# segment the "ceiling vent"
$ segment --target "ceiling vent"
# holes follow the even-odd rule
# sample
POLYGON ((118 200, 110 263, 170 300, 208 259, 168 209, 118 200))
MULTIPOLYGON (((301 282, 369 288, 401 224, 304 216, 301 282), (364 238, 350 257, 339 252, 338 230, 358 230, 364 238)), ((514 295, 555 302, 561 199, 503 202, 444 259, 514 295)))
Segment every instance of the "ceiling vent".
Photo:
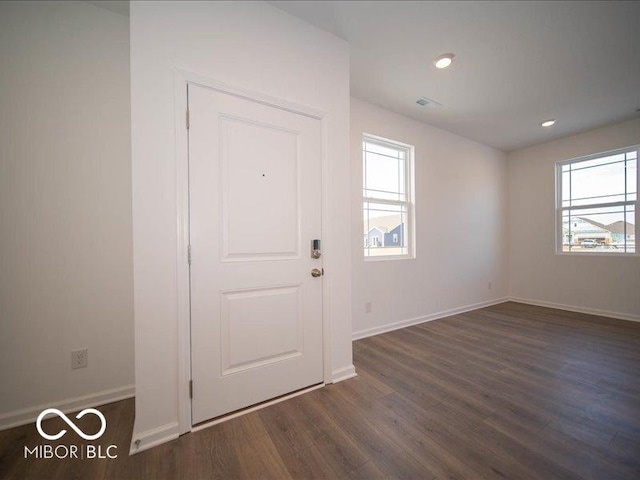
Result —
POLYGON ((438 102, 425 97, 420 97, 416 102, 419 106, 426 107, 426 106, 433 107, 440 106, 442 105, 438 102))

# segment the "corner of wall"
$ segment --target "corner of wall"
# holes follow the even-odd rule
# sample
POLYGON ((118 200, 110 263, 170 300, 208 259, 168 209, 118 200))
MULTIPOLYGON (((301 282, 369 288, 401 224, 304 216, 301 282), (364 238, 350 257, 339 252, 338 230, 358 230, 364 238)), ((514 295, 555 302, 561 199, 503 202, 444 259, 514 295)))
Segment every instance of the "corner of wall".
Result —
POLYGON ((133 432, 131 442, 129 454, 133 455, 149 449, 161 444, 177 439, 179 435, 179 427, 178 422, 172 422, 144 432, 133 432))
POLYGON ((357 376, 356 369, 355 371, 355 367, 352 363, 351 365, 336 370, 332 372, 332 383, 337 383, 357 376))

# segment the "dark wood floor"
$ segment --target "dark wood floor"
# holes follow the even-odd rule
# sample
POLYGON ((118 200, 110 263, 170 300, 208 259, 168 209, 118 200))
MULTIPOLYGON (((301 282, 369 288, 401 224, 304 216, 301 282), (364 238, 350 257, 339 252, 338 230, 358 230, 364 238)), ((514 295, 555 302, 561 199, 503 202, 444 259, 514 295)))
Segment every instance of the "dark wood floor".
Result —
POLYGON ((120 479, 343 478, 475 479, 486 478, 513 479, 640 479, 640 324, 511 303, 507 303, 354 342, 354 358, 359 377, 277 404, 131 457, 127 456, 134 416, 132 399, 101 407, 110 427, 98 443, 119 445, 119 457, 114 460, 23 460, 23 446, 43 443, 32 424, 0 433, 0 478, 120 479))

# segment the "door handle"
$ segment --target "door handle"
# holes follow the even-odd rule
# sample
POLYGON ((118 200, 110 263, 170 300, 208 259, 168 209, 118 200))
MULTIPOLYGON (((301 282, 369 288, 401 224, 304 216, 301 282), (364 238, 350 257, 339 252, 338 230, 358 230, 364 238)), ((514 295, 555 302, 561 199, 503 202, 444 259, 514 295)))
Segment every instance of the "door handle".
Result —
POLYGON ((323 273, 323 268, 322 270, 315 268, 311 270, 311 274, 314 278, 322 276, 324 272, 323 273))

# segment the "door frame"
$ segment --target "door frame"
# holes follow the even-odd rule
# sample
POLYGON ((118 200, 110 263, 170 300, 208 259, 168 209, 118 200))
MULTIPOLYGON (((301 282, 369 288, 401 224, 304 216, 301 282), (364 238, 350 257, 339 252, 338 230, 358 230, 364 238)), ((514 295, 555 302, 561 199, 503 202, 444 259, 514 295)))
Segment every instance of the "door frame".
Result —
MULTIPOLYGON (((174 107, 176 150, 176 227, 177 239, 176 262, 177 313, 178 321, 178 363, 177 367, 178 395, 177 399, 179 435, 193 431, 191 417, 191 400, 189 394, 189 382, 191 378, 191 336, 190 301, 190 279, 187 248, 189 244, 189 170, 187 118, 187 85, 193 84, 202 86, 294 113, 303 115, 320 121, 321 135, 321 161, 322 165, 321 182, 321 229, 323 240, 327 235, 327 225, 329 225, 327 202, 329 197, 327 182, 329 170, 327 155, 327 116, 326 112, 253 91, 234 86, 194 73, 179 69, 174 69, 174 107)), ((322 307, 323 379, 325 384, 332 383, 331 362, 330 322, 327 317, 329 310, 329 291, 327 278, 323 277, 322 307)), ((322 254, 326 256, 326 249, 322 254)))

